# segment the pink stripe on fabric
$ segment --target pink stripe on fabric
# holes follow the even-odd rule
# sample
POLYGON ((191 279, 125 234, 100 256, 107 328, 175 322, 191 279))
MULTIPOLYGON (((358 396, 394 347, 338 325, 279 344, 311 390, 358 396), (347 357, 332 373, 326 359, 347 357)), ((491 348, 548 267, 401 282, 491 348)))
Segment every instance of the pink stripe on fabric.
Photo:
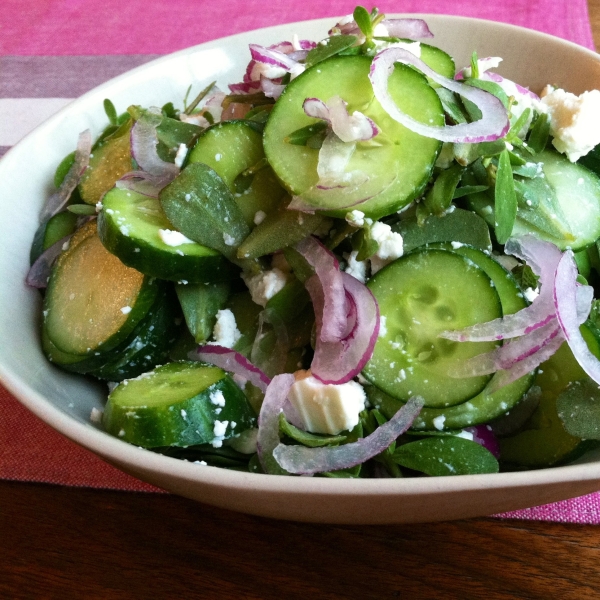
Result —
MULTIPOLYGON (((18 0, 3 0, 0 15, 0 55, 64 55, 168 53, 217 38, 272 25, 325 17, 334 17, 351 13, 356 4, 355 0, 309 0, 300 3, 272 2, 266 11, 264 2, 256 0, 234 0, 230 2, 205 2, 194 0, 173 0, 169 2, 148 2, 141 0, 101 0, 37 0, 33 2, 18 0)), ((407 0, 401 1, 382 0, 376 3, 382 12, 413 12, 460 15, 505 22, 527 27, 568 39, 588 48, 594 48, 585 0, 506 0, 502 2, 463 0, 407 0)))

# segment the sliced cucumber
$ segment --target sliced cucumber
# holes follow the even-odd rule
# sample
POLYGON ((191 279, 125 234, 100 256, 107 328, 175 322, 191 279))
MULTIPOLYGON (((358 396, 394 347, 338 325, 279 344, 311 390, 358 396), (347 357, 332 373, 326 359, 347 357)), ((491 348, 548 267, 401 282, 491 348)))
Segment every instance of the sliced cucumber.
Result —
MULTIPOLYGON (((600 178, 582 165, 570 162, 566 157, 552 150, 545 150, 531 159, 542 164, 544 177, 519 180, 519 188, 530 206, 519 207, 512 235, 521 235, 531 233, 544 240, 552 242, 562 250, 569 249, 580 250, 593 244, 600 236, 600 178)), ((466 201, 470 209, 478 213, 493 227, 494 223, 493 203, 488 193, 478 193, 467 197, 466 201)))
POLYGON ((104 196, 98 220, 98 232, 101 240, 105 247, 125 264, 147 275, 167 280, 200 283, 228 280, 238 273, 236 268, 217 251, 190 240, 179 245, 168 245, 161 236, 161 230, 167 233, 175 229, 165 215, 158 200, 129 190, 114 188, 104 196))
MULTIPOLYGON (((542 392, 539 406, 517 434, 499 440, 502 462, 512 467, 543 468, 569 462, 597 445, 597 441, 583 440, 570 434, 565 430, 557 413, 557 398, 569 383, 588 378, 573 355, 569 347, 565 342, 550 359, 541 365, 535 383, 541 388, 542 392)), ((600 342, 589 326, 585 324, 580 329, 595 356, 600 357, 600 342)))
POLYGON ((228 375, 219 368, 191 362, 177 362, 161 366, 134 379, 129 379, 117 386, 109 396, 103 417, 103 424, 106 431, 130 443, 147 448, 166 446, 182 447, 210 443, 219 446, 224 439, 230 438, 253 426, 255 421, 255 416, 244 394, 228 375))
POLYGON ((421 52, 420 57, 428 66, 438 73, 448 78, 453 79, 455 75, 455 63, 451 56, 444 51, 437 47, 421 42, 420 47, 421 52))
POLYGON ((30 253, 30 259, 31 265, 48 248, 66 236, 71 234, 75 231, 78 215, 68 211, 64 211, 57 214, 52 217, 45 223, 41 224, 35 234, 30 253))
MULTIPOLYGON (((424 408, 413 424, 413 429, 424 430, 439 429, 441 423, 444 429, 458 429, 490 421, 505 414, 521 400, 534 381, 535 374, 531 373, 491 394, 487 390, 487 386, 480 393, 460 404, 444 408, 424 408)), ((451 251, 461 254, 483 269, 492 281, 501 301, 503 314, 511 314, 525 307, 527 303, 512 275, 488 255, 472 247, 464 246, 451 251)), ((378 408, 390 419, 404 403, 379 390, 376 386, 367 386, 366 391, 372 404, 378 408)))
POLYGON ((95 148, 90 157, 89 166, 83 174, 78 187, 82 200, 88 204, 97 204, 105 193, 112 188, 123 175, 133 169, 131 154, 130 137, 131 121, 129 120, 112 135, 95 148))
MULTIPOLYGON (((264 131, 264 143, 265 153, 273 169, 286 188, 294 195, 301 195, 308 202, 325 209, 336 207, 330 200, 320 199, 309 191, 317 182, 317 164, 319 151, 306 146, 297 146, 284 141, 291 133, 315 123, 316 119, 307 116, 302 107, 305 99, 313 97, 326 101, 337 95, 347 102, 349 112, 358 111, 370 116, 383 132, 371 141, 358 143, 347 167, 346 172, 359 171, 369 176, 367 184, 369 200, 360 205, 360 210, 370 217, 375 218, 390 214, 407 204, 420 194, 430 176, 441 145, 437 140, 423 137, 410 131, 389 117, 375 98, 368 76, 371 59, 364 56, 336 56, 309 68, 287 86, 272 111, 264 131)), ((444 115, 440 100, 423 75, 408 67, 398 64, 389 80, 389 90, 395 101, 402 110, 421 122, 434 125, 444 125, 444 115)), ((331 210, 332 215, 343 217, 347 210, 331 210)))
POLYGON ((96 233, 95 223, 91 223, 75 236, 68 250, 60 256, 52 272, 44 302, 44 328, 49 340, 62 352, 82 356, 91 356, 115 348, 129 336, 137 325, 147 313, 157 297, 159 286, 156 281, 125 265, 105 249, 96 233))
POLYGON ((471 261, 460 255, 439 249, 417 251, 404 256, 381 270, 369 281, 368 286, 378 302, 384 324, 370 360, 363 371, 363 375, 376 386, 394 397, 405 401, 414 394, 425 398, 425 406, 433 408, 453 406, 479 394, 492 375, 460 379, 452 378, 451 374, 458 364, 471 357, 495 348, 498 343, 465 343, 451 342, 437 336, 440 332, 450 329, 460 329, 477 323, 486 322, 503 316, 500 299, 488 275, 471 261))
POLYGON ((235 196, 236 202, 243 213, 248 225, 252 227, 257 212, 262 211, 268 214, 277 207, 285 193, 269 165, 260 166, 264 156, 262 136, 256 125, 249 121, 241 120, 233 120, 220 123, 206 129, 190 153, 188 163, 202 162, 212 168, 224 181, 235 196), (244 176, 245 171, 261 166, 256 172, 244 176))

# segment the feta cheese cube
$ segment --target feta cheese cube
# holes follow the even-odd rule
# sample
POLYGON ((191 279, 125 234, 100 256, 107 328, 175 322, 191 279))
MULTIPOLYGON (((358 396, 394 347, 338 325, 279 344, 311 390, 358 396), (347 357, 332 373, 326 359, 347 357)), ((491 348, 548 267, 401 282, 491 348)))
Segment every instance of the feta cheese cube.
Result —
POLYGON ((236 342, 241 338, 241 334, 237 326, 234 314, 230 309, 222 309, 217 312, 215 325, 213 329, 213 337, 214 341, 211 343, 232 349, 236 342))
POLYGON ((309 371, 298 371, 295 375, 296 380, 289 393, 288 398, 300 417, 307 431, 314 433, 336 435, 345 430, 350 430, 359 423, 359 413, 365 408, 366 396, 361 385, 353 381, 340 385, 324 384, 317 380, 309 371))
POLYGON ((278 268, 260 273, 252 277, 242 277, 244 280, 250 292, 253 301, 257 304, 264 307, 270 298, 271 298, 284 287, 287 281, 287 275, 278 268))

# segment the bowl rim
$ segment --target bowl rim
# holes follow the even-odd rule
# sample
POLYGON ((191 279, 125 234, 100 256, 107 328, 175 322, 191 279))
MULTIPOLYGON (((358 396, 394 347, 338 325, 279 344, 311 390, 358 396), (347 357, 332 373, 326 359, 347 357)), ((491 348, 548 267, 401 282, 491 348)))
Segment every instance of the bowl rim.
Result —
MULTIPOLYGON (((199 470, 198 465, 162 455, 134 446, 80 421, 66 413, 0 362, 0 383, 30 411, 64 436, 122 469, 124 464, 144 472, 149 471, 186 481, 201 483, 223 488, 247 489, 254 492, 316 496, 394 496, 449 493, 466 491, 543 486, 550 484, 597 480, 600 488, 600 461, 519 472, 442 477, 393 479, 338 479, 278 476, 255 473, 247 473, 209 466, 199 470)), ((2 157, 2 163, 12 156, 15 149, 28 143, 29 139, 60 120, 72 110, 74 106, 102 93, 104 89, 157 65, 180 59, 200 50, 208 49, 255 35, 263 35, 266 31, 275 34, 279 31, 311 26, 331 25, 335 17, 288 23, 239 33, 195 45, 155 59, 99 85, 67 105, 25 137, 2 157)), ((563 44, 599 62, 600 56, 593 51, 567 40, 520 26, 461 16, 419 13, 414 14, 388 13, 390 17, 422 18, 431 23, 460 23, 495 28, 506 33, 515 32, 535 38, 542 42, 563 44)))

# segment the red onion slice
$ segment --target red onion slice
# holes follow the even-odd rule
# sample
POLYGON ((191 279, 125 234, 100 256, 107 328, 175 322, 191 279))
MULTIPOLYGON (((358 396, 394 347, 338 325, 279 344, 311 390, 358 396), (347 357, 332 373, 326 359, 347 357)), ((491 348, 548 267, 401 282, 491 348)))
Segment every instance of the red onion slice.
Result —
POLYGON ((326 384, 340 384, 348 382, 359 374, 371 357, 379 333, 380 323, 379 307, 375 298, 367 287, 352 276, 341 272, 345 293, 349 303, 349 310, 346 317, 347 324, 351 327, 343 339, 332 342, 323 341, 321 334, 326 312, 319 310, 321 289, 320 281, 315 278, 308 279, 306 286, 315 307, 315 316, 317 332, 317 339, 311 369, 313 376, 326 384))
POLYGON ((73 163, 62 182, 57 191, 50 196, 46 202, 40 214, 40 222, 43 223, 62 210, 66 205, 71 195, 79 183, 81 177, 89 165, 89 161, 92 147, 92 140, 91 131, 88 129, 79 134, 75 155, 73 163))
POLYGON ((178 175, 180 170, 175 164, 164 161, 160 158, 157 152, 158 139, 156 131, 162 120, 162 114, 159 109, 151 108, 142 115, 132 127, 130 137, 132 155, 141 170, 160 178, 172 180, 178 175))
POLYGON ((322 315, 323 325, 318 333, 322 342, 338 342, 345 336, 347 328, 347 302, 342 277, 336 257, 322 244, 314 236, 309 236, 296 245, 295 248, 315 270, 315 274, 320 283, 323 295, 323 300, 319 309, 314 310, 322 315))
POLYGON ((190 353, 189 358, 193 360, 197 360, 211 364, 242 377, 247 380, 263 392, 266 392, 267 388, 271 381, 259 368, 254 365, 239 353, 229 348, 217 345, 209 345, 199 346, 197 349, 190 353))
POLYGON ((303 109, 306 114, 311 117, 321 119, 329 123, 334 133, 344 142, 368 141, 379 134, 380 130, 376 124, 369 117, 358 111, 354 111, 351 116, 347 109, 347 104, 341 97, 336 95, 325 102, 317 98, 306 98, 303 104, 303 109))
POLYGON ((580 331, 579 326, 581 322, 581 313, 578 313, 576 280, 578 272, 572 251, 567 250, 563 255, 556 271, 554 290, 554 301, 558 321, 571 350, 582 368, 595 382, 600 383, 600 362, 591 352, 580 331))
POLYGON ((121 179, 116 182, 115 186, 120 189, 126 189, 149 197, 158 198, 160 191, 171 182, 171 178, 164 178, 158 177, 144 171, 132 171, 122 176, 121 179))
POLYGON ((269 474, 285 474, 273 457, 273 450, 279 445, 279 417, 285 405, 289 391, 295 381, 294 374, 282 374, 274 377, 267 388, 258 419, 257 451, 259 460, 265 472, 269 474))
MULTIPOLYGON (((434 37, 427 24, 424 20, 412 18, 392 18, 390 19, 384 19, 381 23, 387 31, 388 36, 409 39, 431 38, 434 37)), ((353 19, 345 19, 337 24, 329 31, 329 35, 334 35, 338 33, 346 35, 356 35, 364 41, 364 36, 356 23, 353 19)))
POLYGON ((72 234, 64 237, 47 248, 36 260, 31 267, 26 277, 26 285, 40 289, 44 289, 47 287, 53 264, 71 238, 72 234))
POLYGON ((510 127, 507 111, 500 100, 486 91, 454 81, 439 75, 413 54, 406 49, 392 47, 379 52, 373 59, 369 76, 372 84, 375 96, 387 113, 394 119, 412 131, 424 136, 446 142, 461 143, 474 143, 497 140, 505 135, 510 127), (437 83, 476 104, 482 114, 482 118, 474 122, 440 127, 423 124, 404 113, 398 108, 388 91, 388 79, 393 71, 396 62, 413 66, 437 83))
POLYGON ((500 456, 500 447, 497 439, 491 426, 487 425, 480 425, 466 428, 463 430, 470 433, 473 435, 473 441, 481 445, 489 451, 498 459, 500 456))
POLYGON ((311 448, 298 445, 289 445, 278 444, 273 450, 273 456, 278 465, 290 473, 306 475, 316 473, 333 471, 350 468, 363 463, 384 451, 402 434, 410 427, 420 412, 424 404, 423 398, 417 397, 411 397, 403 407, 399 409, 391 420, 377 428, 372 434, 355 442, 335 447, 311 448))

